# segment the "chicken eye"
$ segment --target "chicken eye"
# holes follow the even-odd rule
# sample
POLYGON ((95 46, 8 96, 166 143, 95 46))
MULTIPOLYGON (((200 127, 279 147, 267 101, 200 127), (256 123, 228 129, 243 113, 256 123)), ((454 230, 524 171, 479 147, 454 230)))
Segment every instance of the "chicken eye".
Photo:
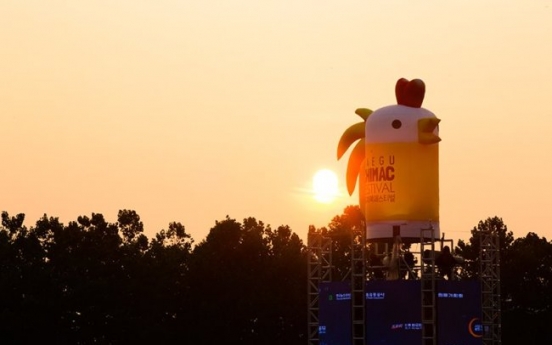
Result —
POLYGON ((394 120, 392 123, 392 127, 396 129, 399 129, 402 125, 401 121, 399 120, 394 120))

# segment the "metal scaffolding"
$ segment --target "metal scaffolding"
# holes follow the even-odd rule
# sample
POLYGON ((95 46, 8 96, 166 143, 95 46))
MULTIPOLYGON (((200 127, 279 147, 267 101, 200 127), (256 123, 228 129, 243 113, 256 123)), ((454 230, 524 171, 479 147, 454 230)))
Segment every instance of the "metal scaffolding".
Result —
POLYGON ((319 345, 319 321, 318 317, 319 311, 319 286, 321 282, 327 282, 331 281, 332 261, 332 242, 331 238, 323 236, 319 233, 309 229, 308 238, 308 318, 308 345, 319 345))
POLYGON ((500 276, 500 246, 498 233, 495 231, 480 231, 480 249, 479 256, 482 303, 482 322, 484 329, 483 341, 485 345, 501 345, 501 307, 500 276))
POLYGON ((436 303, 436 285, 435 262, 435 254, 434 229, 430 228, 421 230, 420 250, 421 252, 421 290, 422 312, 422 345, 437 345, 437 326, 436 303), (428 237, 430 240, 426 240, 428 237))
POLYGON ((351 297, 352 307, 352 329, 353 345, 365 345, 365 301, 366 263, 365 254, 366 250, 365 229, 360 228, 352 231, 351 248, 351 285, 352 293, 351 297))

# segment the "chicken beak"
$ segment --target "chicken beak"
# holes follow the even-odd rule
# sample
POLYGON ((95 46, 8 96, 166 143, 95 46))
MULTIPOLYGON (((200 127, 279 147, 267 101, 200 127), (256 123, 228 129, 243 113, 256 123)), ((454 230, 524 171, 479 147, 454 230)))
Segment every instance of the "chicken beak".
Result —
POLYGON ((422 144, 434 144, 440 142, 441 138, 433 133, 436 128, 441 120, 437 118, 422 118, 418 120, 418 142, 422 144))

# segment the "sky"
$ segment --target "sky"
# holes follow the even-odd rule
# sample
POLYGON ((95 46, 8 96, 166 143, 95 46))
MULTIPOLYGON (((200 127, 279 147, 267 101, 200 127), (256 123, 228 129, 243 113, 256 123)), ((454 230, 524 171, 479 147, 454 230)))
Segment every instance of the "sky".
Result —
POLYGON ((375 109, 396 103, 394 89, 398 78, 421 78, 427 86, 423 106, 440 118, 440 227, 447 238, 468 240, 472 228, 488 217, 500 216, 516 238, 532 232, 552 240, 548 214, 551 210, 552 134, 552 1, 474 1, 262 0, 155 0, 81 1, 1 0, 0 5, 0 210, 13 215, 24 212, 28 228, 45 214, 66 224, 82 215, 103 214, 107 221, 115 222, 119 209, 136 210, 150 238, 173 222, 181 222, 196 242, 203 240, 217 220, 253 217, 274 228, 286 224, 305 241, 309 225, 324 227, 348 205, 358 204, 358 194, 348 195, 345 184, 346 158, 336 160, 337 143, 344 130, 361 119, 353 112, 360 107, 375 109), (313 199, 312 175, 324 167, 338 173, 340 195, 333 203, 323 204, 313 199))

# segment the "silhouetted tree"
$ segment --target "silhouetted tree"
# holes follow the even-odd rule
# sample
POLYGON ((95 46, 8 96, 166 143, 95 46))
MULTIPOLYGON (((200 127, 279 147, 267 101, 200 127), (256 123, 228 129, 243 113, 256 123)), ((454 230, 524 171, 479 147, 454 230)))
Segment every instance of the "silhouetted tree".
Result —
POLYGON ((479 260, 479 256, 481 245, 481 236, 483 232, 491 232, 498 235, 499 241, 500 255, 502 256, 507 255, 509 246, 511 245, 514 240, 513 233, 509 231, 501 218, 494 216, 483 221, 479 221, 478 225, 471 230, 471 236, 466 244, 463 240, 459 240, 456 249, 456 253, 463 257, 465 261, 459 274, 463 278, 475 278, 479 277, 480 264, 479 260))
POLYGON ((54 326, 48 318, 48 298, 49 284, 48 273, 45 263, 44 251, 36 234, 30 232, 23 224, 25 217, 22 213, 11 218, 7 212, 2 212, 2 224, 0 228, 0 304, 1 308, 0 315, 0 335, 3 343, 18 344, 32 343, 38 340, 36 332, 42 333, 46 332, 51 333, 50 327, 54 326))
POLYGON ((498 234, 500 250, 499 254, 500 260, 502 327, 502 336, 504 345, 517 344, 521 342, 532 343, 552 341, 552 331, 550 327, 552 319, 552 244, 544 238, 539 238, 535 233, 529 233, 526 237, 514 239, 512 232, 508 231, 501 218, 493 217, 479 222, 478 226, 472 230, 469 242, 459 241, 457 250, 466 260, 461 273, 464 278, 479 277, 479 253, 481 241, 481 231, 491 231, 498 234))
POLYGON ((193 241, 180 223, 171 223, 168 230, 162 230, 149 246, 148 239, 143 234, 143 225, 135 211, 121 210, 116 224, 107 223, 101 214, 94 214, 90 217, 82 216, 65 226, 57 219, 44 215, 30 230, 23 226, 24 214, 11 217, 3 211, 0 232, 0 334, 1 343, 18 344, 41 343, 76 344, 103 343, 107 344, 148 343, 175 343, 184 339, 181 330, 186 315, 194 313, 186 309, 189 290, 186 277, 193 241))
POLYGON ((196 296, 193 305, 196 312, 190 332, 193 344, 212 344, 233 341, 242 344, 265 344, 286 343, 291 344, 304 342, 304 321, 306 317, 306 261, 302 242, 286 227, 280 227, 274 232, 267 226, 253 218, 244 219, 242 224, 228 217, 222 221, 217 221, 205 240, 198 244, 193 252, 190 273, 192 287, 191 295, 196 296))
POLYGON ((363 229, 363 216, 359 206, 352 205, 345 208, 342 215, 337 215, 332 219, 327 228, 325 227, 315 230, 320 232, 325 236, 332 238, 332 262, 333 268, 332 272, 333 280, 339 281, 347 278, 351 268, 351 254, 352 234, 353 230, 363 229))
POLYGON ((140 267, 142 271, 140 285, 145 294, 142 298, 140 315, 150 315, 144 319, 143 326, 147 333, 141 336, 142 341, 149 338, 154 343, 172 344, 180 343, 187 338, 187 325, 195 316, 195 312, 190 306, 190 301, 202 297, 190 295, 189 262, 191 257, 192 245, 194 241, 181 223, 172 222, 167 229, 162 230, 156 234, 145 257, 144 264, 140 267))
POLYGON ((503 326, 504 344, 532 343, 547 343, 552 341, 552 280, 552 243, 532 233, 528 233, 526 237, 517 239, 509 246, 508 251, 501 260, 501 267, 503 326))

